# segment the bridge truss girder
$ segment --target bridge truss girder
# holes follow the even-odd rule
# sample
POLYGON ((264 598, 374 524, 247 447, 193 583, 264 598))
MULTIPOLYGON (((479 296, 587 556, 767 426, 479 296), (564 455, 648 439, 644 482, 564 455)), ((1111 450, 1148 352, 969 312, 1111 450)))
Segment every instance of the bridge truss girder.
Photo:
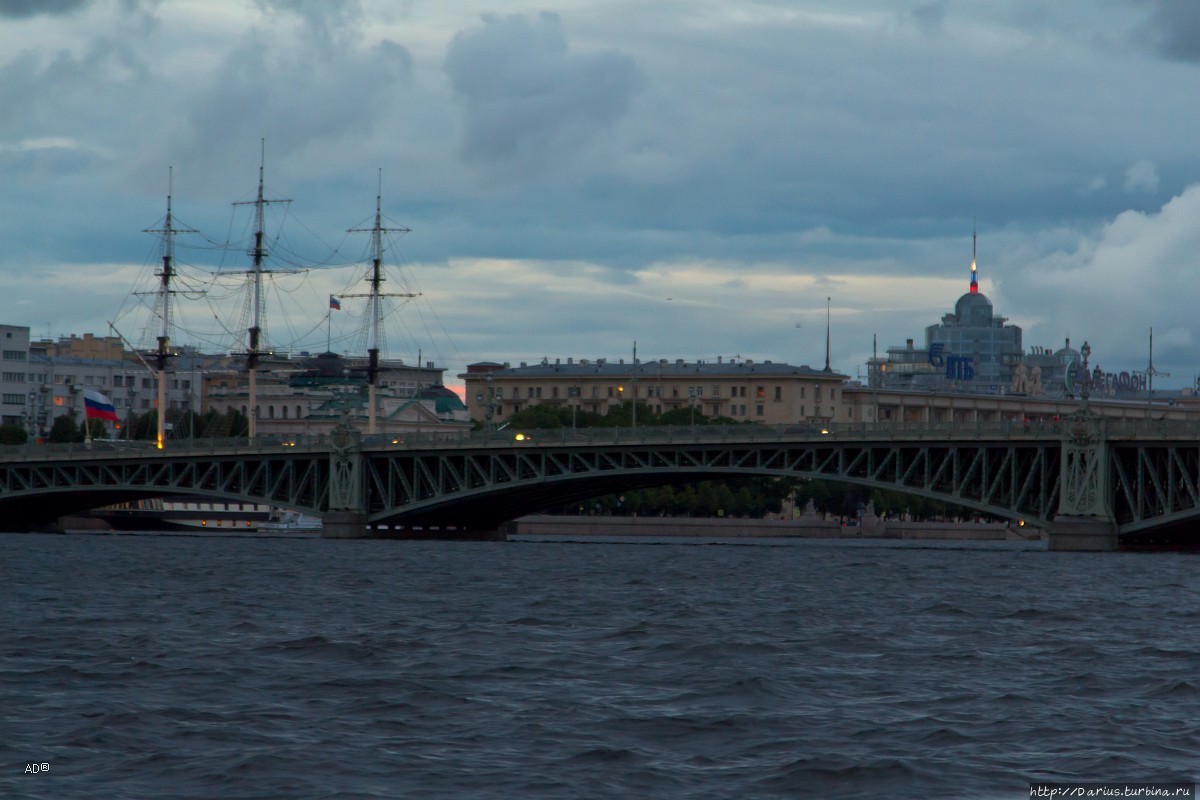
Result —
POLYGON ((705 480, 733 474, 828 479, 902 491, 970 507, 989 513, 1044 523, 1055 514, 1060 486, 1060 442, 866 443, 826 440, 810 442, 705 443, 662 443, 605 447, 533 446, 493 450, 463 448, 434 451, 389 451, 364 453, 365 508, 373 524, 492 526, 543 507, 568 504, 607 493, 688 480, 705 480))
POLYGON ((1200 443, 1143 442, 1110 442, 1110 478, 1113 515, 1121 533, 1135 533, 1200 517, 1200 443))
POLYGON ((317 513, 327 502, 329 478, 329 453, 319 451, 299 457, 295 454, 241 454, 191 458, 158 456, 32 461, 0 464, 0 526, 13 530, 25 529, 28 525, 52 522, 60 516, 105 505, 156 496, 185 495, 282 506, 317 513))

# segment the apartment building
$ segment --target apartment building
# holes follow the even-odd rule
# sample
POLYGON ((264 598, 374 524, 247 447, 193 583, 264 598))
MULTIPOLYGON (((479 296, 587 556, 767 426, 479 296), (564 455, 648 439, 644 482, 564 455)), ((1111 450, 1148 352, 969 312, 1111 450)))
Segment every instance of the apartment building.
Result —
POLYGON ((468 409, 473 420, 488 420, 499 424, 524 408, 544 403, 605 415, 611 407, 634 400, 659 414, 675 408, 689 408, 708 416, 770 424, 825 421, 852 421, 852 407, 845 402, 842 389, 849 376, 835 372, 778 362, 736 358, 727 360, 718 356, 717 361, 657 360, 630 362, 620 359, 557 359, 516 366, 492 362, 473 363, 459 377, 464 380, 468 409))

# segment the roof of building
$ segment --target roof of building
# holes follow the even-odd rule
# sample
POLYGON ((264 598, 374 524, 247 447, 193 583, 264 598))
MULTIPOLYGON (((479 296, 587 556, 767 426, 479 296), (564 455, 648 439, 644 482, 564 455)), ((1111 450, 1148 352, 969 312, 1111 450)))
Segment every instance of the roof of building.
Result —
POLYGON ((471 369, 479 364, 468 365, 468 372, 458 377, 464 378, 490 374, 498 378, 565 377, 592 377, 597 376, 663 378, 694 376, 714 377, 765 376, 789 376, 822 377, 844 380, 850 376, 834 371, 828 372, 805 365, 798 366, 780 362, 741 359, 734 361, 698 361, 688 362, 682 359, 674 360, 640 361, 635 365, 620 360, 614 363, 605 359, 551 362, 547 359, 537 364, 516 367, 500 365, 488 370, 471 369))

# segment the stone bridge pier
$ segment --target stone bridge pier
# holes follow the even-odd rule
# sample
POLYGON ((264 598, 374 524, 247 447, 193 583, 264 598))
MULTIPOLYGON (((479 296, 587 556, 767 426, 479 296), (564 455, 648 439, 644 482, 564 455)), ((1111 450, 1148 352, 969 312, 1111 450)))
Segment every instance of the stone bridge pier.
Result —
POLYGON ((372 534, 368 526, 368 517, 365 510, 362 477, 362 449, 360 432, 343 423, 334 430, 330 455, 329 508, 322 516, 322 538, 348 539, 353 538, 369 538, 372 534))
POLYGON ((1047 530, 1048 548, 1052 551, 1105 552, 1118 550, 1118 527, 1112 512, 1108 489, 1108 447, 1104 419, 1089 413, 1086 385, 1080 410, 1069 418, 1061 458, 1061 474, 1062 486, 1058 512, 1047 530))

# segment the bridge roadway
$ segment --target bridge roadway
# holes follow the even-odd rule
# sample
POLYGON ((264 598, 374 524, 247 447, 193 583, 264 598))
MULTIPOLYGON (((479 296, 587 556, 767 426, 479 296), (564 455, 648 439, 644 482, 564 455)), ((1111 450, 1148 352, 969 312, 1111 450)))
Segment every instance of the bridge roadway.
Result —
POLYGON ((0 530, 33 530, 53 526, 58 517, 104 505, 162 495, 187 495, 288 507, 324 517, 328 536, 362 536, 386 530, 461 531, 493 530, 518 516, 612 492, 734 475, 758 475, 836 480, 934 498, 1049 529, 1052 549, 1108 549, 1170 537, 1200 544, 1194 534, 1200 515, 1200 422, 1115 422, 1083 416, 1054 423, 828 425, 771 427, 757 425, 533 430, 521 441, 510 431, 438 439, 432 436, 362 437, 350 430, 313 438, 172 441, 161 451, 142 443, 97 441, 86 445, 29 445, 0 449, 0 530))

